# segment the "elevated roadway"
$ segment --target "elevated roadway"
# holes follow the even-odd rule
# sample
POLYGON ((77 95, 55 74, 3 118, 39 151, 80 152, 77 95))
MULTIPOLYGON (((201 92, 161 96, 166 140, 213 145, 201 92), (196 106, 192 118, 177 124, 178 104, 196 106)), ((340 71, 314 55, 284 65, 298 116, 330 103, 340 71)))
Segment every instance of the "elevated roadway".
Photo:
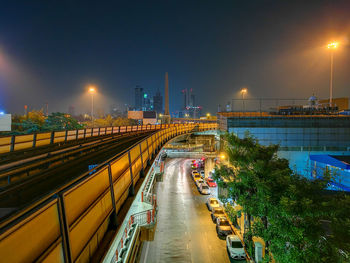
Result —
MULTIPOLYGON (((84 147, 77 147, 76 155, 68 154, 72 151, 56 154, 60 156, 51 153, 48 157, 41 158, 36 161, 31 161, 22 166, 6 172, 14 171, 21 176, 18 180, 3 188, 0 192, 0 222, 5 218, 49 194, 57 193, 68 183, 72 183, 80 179, 81 175, 89 171, 89 165, 97 166, 110 158, 115 157, 126 149, 154 132, 142 132, 140 133, 128 134, 115 139, 103 140, 103 145, 93 151, 84 154, 84 147), (28 171, 29 168, 38 173, 28 176, 23 176, 23 171, 28 171)), ((95 167, 90 170, 90 174, 94 172, 95 167)), ((16 176, 15 172, 12 176, 16 176)))
MULTIPOLYGON (((20 181, 17 190, 11 191, 12 185, 1 199, 1 210, 5 211, 3 219, 0 223, 0 254, 3 262, 31 262, 35 261, 50 262, 90 262, 102 245, 108 247, 107 233, 118 227, 117 216, 127 198, 135 194, 135 187, 156 154, 165 142, 177 135, 203 130, 216 129, 216 124, 203 124, 168 125, 151 127, 154 132, 138 135, 133 138, 127 136, 111 150, 113 156, 101 153, 93 156, 97 151, 91 153, 88 158, 80 157, 69 161, 61 169, 61 165, 45 169, 39 180, 20 181), (99 164, 91 171, 86 171, 86 164, 99 164)), ((68 131, 55 134, 37 135, 29 135, 29 143, 27 138, 4 139, 0 140, 0 151, 4 154, 26 149, 30 151, 58 143, 68 141, 68 137, 75 140, 94 134, 95 131, 68 131)), ((116 129, 112 126, 110 130, 98 131, 100 136, 105 136, 107 132, 112 133, 116 129)), ((139 127, 129 129, 139 131, 139 127)))

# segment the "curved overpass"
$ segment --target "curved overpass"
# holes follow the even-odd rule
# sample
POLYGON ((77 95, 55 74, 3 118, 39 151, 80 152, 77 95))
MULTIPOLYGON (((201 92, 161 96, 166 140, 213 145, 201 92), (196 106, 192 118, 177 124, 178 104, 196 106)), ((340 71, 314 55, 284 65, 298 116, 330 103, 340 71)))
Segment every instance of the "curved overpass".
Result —
MULTIPOLYGON (((154 126, 155 132, 139 141, 98 166, 93 172, 89 171, 81 175, 76 179, 64 185, 57 190, 37 199, 5 220, 0 225, 0 253, 4 262, 30 262, 34 261, 55 262, 89 262, 103 241, 108 228, 116 226, 116 215, 129 195, 134 193, 134 187, 161 147, 170 139, 178 135, 191 132, 195 129, 200 131, 218 128, 216 124, 202 124, 194 124, 154 126)), ((78 130, 74 137, 78 138, 78 130)))

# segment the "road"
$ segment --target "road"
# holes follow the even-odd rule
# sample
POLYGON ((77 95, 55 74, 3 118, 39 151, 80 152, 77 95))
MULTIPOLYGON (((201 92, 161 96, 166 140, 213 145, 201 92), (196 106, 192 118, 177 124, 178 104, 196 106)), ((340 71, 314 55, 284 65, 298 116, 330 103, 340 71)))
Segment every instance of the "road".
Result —
POLYGON ((191 170, 190 167, 191 159, 170 159, 166 162, 163 182, 157 184, 157 196, 159 208, 157 218, 158 221, 155 234, 154 241, 150 242, 144 242, 142 248, 140 260, 141 263, 171 262, 198 262, 203 263, 210 262, 221 263, 230 262, 226 249, 225 240, 220 240, 217 235, 215 225, 211 220, 210 213, 206 207, 205 202, 208 196, 200 195, 190 175, 191 170))

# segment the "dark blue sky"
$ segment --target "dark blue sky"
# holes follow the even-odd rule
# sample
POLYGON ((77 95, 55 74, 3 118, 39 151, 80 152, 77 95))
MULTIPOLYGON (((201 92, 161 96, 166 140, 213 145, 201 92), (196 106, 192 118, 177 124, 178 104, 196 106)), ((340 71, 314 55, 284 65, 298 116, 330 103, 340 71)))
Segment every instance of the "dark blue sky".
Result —
POLYGON ((85 87, 89 82, 98 85, 99 95, 96 103, 107 111, 110 104, 133 103, 133 88, 138 85, 152 92, 163 88, 165 71, 169 71, 170 87, 170 107, 172 112, 181 107, 181 89, 192 88, 196 95, 196 100, 206 111, 215 112, 218 104, 223 104, 235 97, 242 86, 247 86, 251 97, 308 98, 314 91, 320 98, 328 97, 329 77, 329 52, 324 46, 333 39, 341 41, 341 46, 335 55, 335 70, 334 97, 350 96, 350 56, 348 40, 350 36, 350 1, 263 1, 142 1, 8 1, 0 6, 0 106, 11 112, 21 112, 25 103, 31 108, 39 109, 48 101, 50 111, 67 111, 69 105, 74 105, 77 112, 88 110, 91 102, 85 93, 85 87))

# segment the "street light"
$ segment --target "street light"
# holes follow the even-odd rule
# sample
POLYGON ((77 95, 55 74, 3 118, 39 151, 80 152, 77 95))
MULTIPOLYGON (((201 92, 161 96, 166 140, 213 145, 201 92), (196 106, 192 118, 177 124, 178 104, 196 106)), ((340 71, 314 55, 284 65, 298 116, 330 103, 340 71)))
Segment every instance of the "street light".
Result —
POLYGON ((90 86, 89 88, 89 92, 91 95, 91 113, 92 127, 94 127, 94 116, 93 118, 94 112, 94 93, 96 92, 96 88, 94 86, 90 86))
POLYGON ((223 160, 225 160, 226 156, 225 153, 221 153, 220 155, 220 159, 223 160))
POLYGON ((328 43, 328 48, 330 51, 331 66, 330 67, 330 95, 329 106, 332 107, 333 94, 333 54, 335 49, 337 48, 338 44, 337 42, 333 42, 329 44, 328 43))
POLYGON ((245 112, 245 105, 244 96, 247 92, 247 88, 242 88, 244 89, 240 89, 242 90, 240 91, 242 95, 242 102, 243 108, 243 112, 245 112))

